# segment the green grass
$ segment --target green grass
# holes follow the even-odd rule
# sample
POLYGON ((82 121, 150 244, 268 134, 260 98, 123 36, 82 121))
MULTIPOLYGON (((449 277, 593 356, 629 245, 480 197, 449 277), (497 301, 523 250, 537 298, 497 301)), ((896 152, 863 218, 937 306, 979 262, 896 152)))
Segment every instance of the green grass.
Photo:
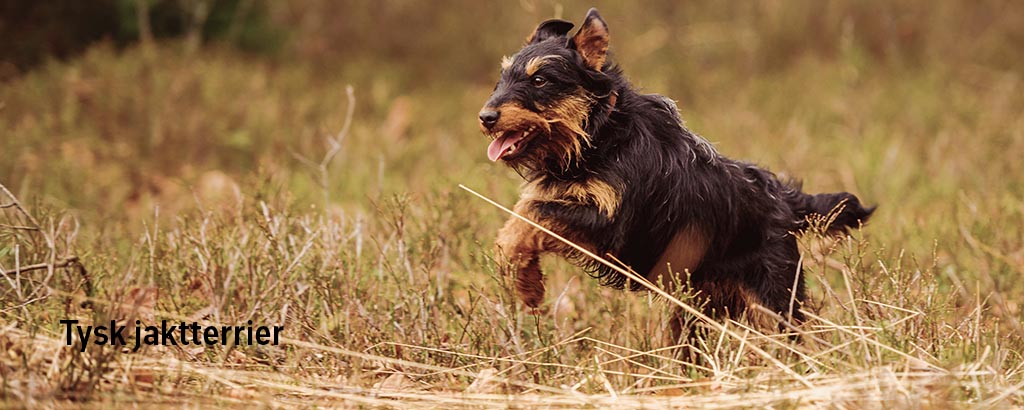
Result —
MULTIPOLYGON (((0 209, 0 266, 4 270, 78 255, 81 266, 36 270, 0 279, 0 390, 7 403, 108 405, 133 402, 167 404, 404 407, 743 407, 955 407, 1024 405, 1024 331, 1021 327, 1024 263, 1024 84, 1021 67, 1000 60, 936 59, 925 50, 915 58, 881 58, 857 44, 797 54, 781 66, 759 46, 749 60, 730 58, 745 46, 700 49, 690 63, 655 57, 673 50, 638 51, 644 43, 624 35, 617 49, 637 84, 676 98, 689 125, 730 157, 747 159, 803 180, 809 192, 848 190, 881 207, 864 230, 834 242, 810 234, 801 239, 811 298, 803 342, 757 333, 736 322, 726 324, 738 338, 716 330, 708 336, 705 369, 674 361, 665 353, 667 301, 648 294, 607 290, 561 259, 544 260, 549 286, 546 315, 532 316, 520 309, 492 259, 493 236, 507 215, 456 187, 462 183, 508 206, 517 198, 518 175, 486 160, 474 114, 490 90, 490 76, 422 80, 406 62, 357 57, 328 69, 311 61, 266 60, 211 46, 187 55, 176 42, 117 50, 99 44, 72 61, 49 63, 0 87, 0 180, 34 217, 35 223, 13 207, 0 209), (130 355, 112 347, 78 350, 63 346, 59 319, 94 321, 171 318, 227 323, 285 324, 287 341, 278 347, 153 348, 130 355), (340 138, 341 148, 322 173, 299 158, 319 162, 329 150, 328 138, 340 138), (339 136, 352 100, 355 104, 348 132, 339 136), (498 376, 493 383, 476 382, 490 368, 498 376)), ((750 29, 785 41, 785 24, 750 29)), ((1000 55, 997 41, 979 41, 979 52, 1000 55)), ((697 26, 687 38, 718 32, 716 26, 697 26)))

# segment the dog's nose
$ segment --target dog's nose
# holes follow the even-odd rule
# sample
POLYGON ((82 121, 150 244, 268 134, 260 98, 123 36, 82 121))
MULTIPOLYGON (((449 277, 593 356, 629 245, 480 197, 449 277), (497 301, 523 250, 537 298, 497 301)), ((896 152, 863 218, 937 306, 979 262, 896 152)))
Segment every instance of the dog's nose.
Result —
POLYGON ((497 122, 500 117, 500 112, 495 110, 490 110, 486 109, 479 112, 479 118, 483 126, 489 129, 493 127, 497 122))

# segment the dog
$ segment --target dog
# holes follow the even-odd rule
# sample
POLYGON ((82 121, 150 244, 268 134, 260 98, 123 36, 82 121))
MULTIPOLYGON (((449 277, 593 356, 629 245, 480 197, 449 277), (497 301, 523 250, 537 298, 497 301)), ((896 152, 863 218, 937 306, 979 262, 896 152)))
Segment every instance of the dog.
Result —
MULTIPOLYGON (((712 144, 685 127, 674 101, 663 96, 637 92, 624 76, 622 70, 608 58, 609 28, 596 9, 590 9, 577 33, 569 35, 574 23, 556 19, 542 22, 515 55, 502 59, 500 79, 479 115, 481 131, 492 139, 486 151, 490 161, 502 161, 526 179, 513 210, 598 255, 609 254, 668 291, 686 290, 700 298, 708 316, 752 320, 757 304, 796 325, 804 319, 798 308, 806 297, 796 236, 809 228, 808 215, 831 215, 830 234, 842 234, 865 223, 875 208, 864 208, 857 197, 849 193, 805 194, 797 182, 781 180, 767 169, 721 156, 712 144)), ((608 286, 638 290, 644 287, 513 216, 498 233, 495 245, 507 268, 514 273, 516 293, 524 304, 535 311, 542 305, 545 287, 538 257, 546 253, 560 254, 608 286)), ((671 320, 672 337, 678 342, 688 326, 682 310, 676 309, 671 320)), ((768 315, 776 328, 782 329, 778 316, 768 315)))

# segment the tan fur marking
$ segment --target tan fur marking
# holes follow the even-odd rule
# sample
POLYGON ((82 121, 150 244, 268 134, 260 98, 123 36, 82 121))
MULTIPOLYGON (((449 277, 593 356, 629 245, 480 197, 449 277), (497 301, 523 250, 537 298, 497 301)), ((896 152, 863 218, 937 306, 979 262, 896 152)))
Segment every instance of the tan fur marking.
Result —
POLYGON ((531 58, 527 63, 525 67, 525 72, 527 76, 531 76, 535 74, 540 68, 550 60, 558 59, 562 59, 563 57, 556 55, 547 55, 549 56, 535 57, 531 58))
POLYGON ((511 67, 513 63, 513 59, 511 57, 507 56, 503 56, 501 60, 501 68, 502 70, 506 70, 511 67))
POLYGON ((759 297, 752 291, 744 286, 740 286, 739 292, 745 303, 746 308, 742 315, 745 322, 755 329, 765 333, 773 333, 779 330, 779 322, 773 317, 755 306, 756 305, 763 306, 759 297))
POLYGON ((576 94, 565 98, 553 105, 546 108, 545 112, 549 112, 552 114, 547 116, 550 121, 560 121, 574 133, 584 138, 589 142, 589 136, 584 130, 590 108, 595 100, 590 96, 581 87, 576 94))
POLYGON ((522 199, 574 203, 579 203, 597 206, 600 211, 610 218, 614 216, 619 206, 622 197, 618 190, 606 182, 596 178, 591 178, 583 182, 575 183, 553 184, 542 188, 539 180, 523 185, 522 192, 522 199))
POLYGON ((541 57, 532 57, 527 63, 525 67, 525 72, 527 76, 533 76, 546 61, 541 57))
POLYGON ((677 282, 685 282, 685 276, 681 281, 676 278, 677 274, 687 271, 693 272, 704 258, 711 240, 698 229, 692 226, 679 231, 670 242, 661 256, 648 275, 649 279, 653 280, 661 276, 661 285, 666 291, 673 292, 677 282), (667 270, 671 267, 671 273, 667 270))
MULTIPOLYGON (((550 124, 545 118, 538 114, 526 109, 515 103, 507 103, 493 109, 502 112, 499 121, 492 129, 486 129, 481 124, 481 128, 484 133, 495 137, 506 131, 516 131, 525 130, 530 128, 539 129, 546 134, 551 132, 550 124)), ((486 110, 492 107, 485 107, 486 110)))
POLYGON ((571 184, 566 191, 567 194, 582 202, 590 202, 596 205, 600 211, 610 218, 613 217, 618 208, 621 197, 619 191, 607 183, 595 178, 591 178, 583 184, 571 184))
POLYGON ((582 152, 582 147, 591 145, 590 136, 584 129, 588 120, 588 114, 594 99, 581 88, 577 94, 563 99, 554 105, 545 108, 543 112, 549 123, 571 135, 565 135, 569 139, 564 142, 563 162, 568 165, 574 157, 578 158, 582 152))

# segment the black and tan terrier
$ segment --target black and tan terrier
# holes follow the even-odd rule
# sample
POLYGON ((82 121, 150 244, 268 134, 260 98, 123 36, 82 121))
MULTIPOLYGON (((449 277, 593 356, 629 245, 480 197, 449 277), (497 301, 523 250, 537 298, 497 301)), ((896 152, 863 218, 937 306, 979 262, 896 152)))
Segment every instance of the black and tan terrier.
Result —
MULTIPOLYGON (((663 96, 639 93, 630 85, 619 67, 608 59, 609 32, 605 21, 591 8, 578 32, 569 36, 574 23, 551 19, 540 24, 518 53, 503 60, 499 82, 479 115, 482 131, 493 139, 487 150, 490 161, 501 160, 518 171, 526 180, 514 210, 599 255, 611 254, 653 282, 674 291, 680 283, 705 300, 705 310, 712 316, 754 319, 752 305, 760 305, 798 323, 803 317, 790 306, 794 299, 798 308, 805 295, 796 235, 808 228, 808 214, 834 214, 828 232, 841 233, 866 221, 874 209, 864 209, 857 197, 849 193, 805 194, 796 183, 779 180, 773 173, 757 166, 721 156, 711 144, 685 127, 673 101, 663 96)), ((514 217, 498 232, 497 247, 512 264, 518 296, 530 309, 541 306, 545 288, 538 256, 549 252, 562 255, 587 270, 604 284, 622 289, 628 278, 594 261, 514 217)), ((671 325, 676 341, 683 334, 682 315, 677 311, 671 325)))

